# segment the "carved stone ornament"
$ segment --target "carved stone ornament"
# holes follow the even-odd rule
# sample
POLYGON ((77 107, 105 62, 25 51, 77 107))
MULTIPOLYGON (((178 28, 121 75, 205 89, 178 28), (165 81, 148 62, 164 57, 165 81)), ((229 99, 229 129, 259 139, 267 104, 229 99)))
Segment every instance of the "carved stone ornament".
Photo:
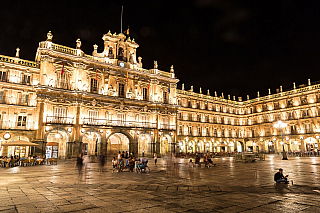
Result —
POLYGON ((97 105, 97 101, 94 99, 92 102, 92 106, 96 106, 97 105))
POLYGON ((120 110, 122 111, 124 108, 124 102, 122 100, 120 103, 120 110))
POLYGON ((154 62, 154 69, 158 69, 158 64, 156 60, 154 62))
POLYGON ((81 48, 81 44, 82 44, 80 39, 79 37, 76 41, 76 49, 80 49, 81 48))
POLYGON ((47 41, 52 41, 53 35, 50 30, 47 34, 47 41))
POLYGON ((60 95, 59 103, 60 101, 60 103, 64 103, 65 101, 65 97, 62 95, 60 95))
POLYGON ((144 112, 147 112, 148 108, 147 106, 144 106, 144 112))

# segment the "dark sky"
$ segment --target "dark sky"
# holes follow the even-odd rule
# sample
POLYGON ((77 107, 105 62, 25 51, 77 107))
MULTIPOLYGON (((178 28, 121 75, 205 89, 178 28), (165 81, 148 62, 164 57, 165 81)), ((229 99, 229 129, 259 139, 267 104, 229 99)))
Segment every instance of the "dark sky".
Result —
POLYGON ((320 66, 320 0, 301 1, 285 0, 274 1, 270 0, 206 0, 184 1, 180 0, 162 1, 132 1, 21 1, 1 1, 0 16, 0 54, 14 56, 16 47, 21 48, 20 57, 25 59, 34 60, 39 41, 45 40, 47 31, 51 30, 54 36, 53 42, 75 48, 75 42, 78 37, 82 40, 82 48, 87 54, 91 54, 95 43, 99 45, 99 53, 103 50, 102 35, 110 31, 120 33, 120 21, 121 5, 124 6, 123 24, 125 29, 130 24, 130 38, 134 37, 136 41, 140 46, 137 52, 138 56, 142 56, 144 68, 153 68, 153 60, 157 60, 161 70, 168 71, 172 63, 175 68, 176 75, 180 80, 178 88, 184 83, 187 90, 192 84, 197 93, 201 86, 205 94, 209 88, 212 95, 215 90, 220 94, 242 96, 246 101, 246 95, 250 94, 251 98, 256 97, 257 91, 262 95, 267 95, 269 87, 273 93, 281 84, 285 90, 292 88, 292 81, 298 85, 307 83, 307 79, 311 78, 312 82, 320 80, 319 72, 320 66))

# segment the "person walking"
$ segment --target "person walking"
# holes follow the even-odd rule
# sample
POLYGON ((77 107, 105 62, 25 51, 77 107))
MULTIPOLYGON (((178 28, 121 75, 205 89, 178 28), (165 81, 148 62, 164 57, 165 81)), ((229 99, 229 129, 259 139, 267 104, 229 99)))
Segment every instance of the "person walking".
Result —
POLYGON ((84 155, 83 157, 84 171, 86 177, 87 174, 89 169, 88 168, 90 160, 90 157, 88 155, 84 155))
POLYGON ((154 152, 154 161, 156 167, 157 165, 157 154, 158 153, 154 152))
POLYGON ((83 160, 81 156, 81 154, 79 154, 79 156, 77 158, 76 163, 76 167, 78 170, 78 178, 81 182, 82 176, 83 161, 83 160))
POLYGON ((102 154, 101 154, 98 159, 99 165, 99 172, 102 173, 103 171, 104 166, 105 162, 105 156, 102 154))

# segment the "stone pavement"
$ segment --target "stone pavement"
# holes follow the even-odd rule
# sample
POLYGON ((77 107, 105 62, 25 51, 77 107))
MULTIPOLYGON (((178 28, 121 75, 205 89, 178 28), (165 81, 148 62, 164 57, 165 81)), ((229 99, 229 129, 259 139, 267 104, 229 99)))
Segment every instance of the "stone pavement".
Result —
POLYGON ((320 177, 319 173, 320 167, 320 158, 303 158, 293 157, 286 161, 281 161, 281 156, 273 155, 267 155, 266 160, 253 163, 236 163, 229 157, 213 159, 217 166, 210 168, 197 168, 191 169, 186 166, 187 160, 180 160, 179 169, 166 168, 164 161, 160 159, 158 167, 154 166, 151 159, 149 165, 152 172, 139 174, 126 172, 120 173, 112 173, 109 161, 105 172, 99 174, 96 162, 91 164, 86 176, 80 182, 73 163, 60 161, 57 165, 45 166, 5 168, 0 168, 0 212, 145 212, 240 212, 320 212, 320 177), (284 169, 284 174, 289 174, 289 178, 294 181, 294 185, 275 187, 273 176, 279 167, 284 169))

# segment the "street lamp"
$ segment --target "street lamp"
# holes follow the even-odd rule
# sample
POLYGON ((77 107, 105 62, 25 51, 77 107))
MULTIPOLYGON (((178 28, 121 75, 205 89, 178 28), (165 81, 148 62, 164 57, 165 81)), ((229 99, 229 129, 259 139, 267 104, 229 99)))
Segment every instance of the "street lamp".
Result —
POLYGON ((288 160, 287 155, 285 151, 283 139, 283 134, 282 129, 288 126, 287 125, 287 124, 283 122, 280 120, 278 122, 274 124, 274 127, 280 129, 281 133, 281 143, 283 147, 283 156, 282 160, 288 160))

